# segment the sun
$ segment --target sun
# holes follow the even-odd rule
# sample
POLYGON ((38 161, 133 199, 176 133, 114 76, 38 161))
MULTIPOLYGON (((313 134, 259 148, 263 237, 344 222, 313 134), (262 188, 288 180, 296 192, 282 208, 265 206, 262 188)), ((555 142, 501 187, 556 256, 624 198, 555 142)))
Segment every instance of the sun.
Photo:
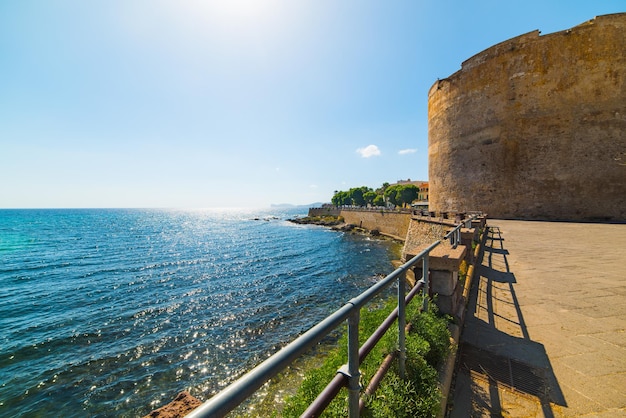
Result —
POLYGON ((183 7, 187 7, 189 12, 200 14, 212 20, 217 20, 221 23, 227 25, 249 24, 262 23, 270 19, 280 8, 277 0, 215 0, 211 1, 193 0, 188 0, 178 3, 183 7))
POLYGON ((217 1, 207 2, 208 6, 216 11, 232 18, 261 18, 271 12, 272 8, 276 6, 275 1, 259 0, 219 0, 217 1))

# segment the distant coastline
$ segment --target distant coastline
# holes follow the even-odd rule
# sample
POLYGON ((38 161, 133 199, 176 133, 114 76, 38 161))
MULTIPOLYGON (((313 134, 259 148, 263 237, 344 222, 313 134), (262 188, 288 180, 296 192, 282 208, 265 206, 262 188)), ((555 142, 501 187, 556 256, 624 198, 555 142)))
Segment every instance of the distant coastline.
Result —
POLYGON ((286 203, 276 204, 272 204, 271 203, 270 208, 275 209, 290 209, 305 208, 307 209, 313 207, 321 207, 324 203, 320 202, 316 202, 314 203, 302 205, 298 205, 286 203))

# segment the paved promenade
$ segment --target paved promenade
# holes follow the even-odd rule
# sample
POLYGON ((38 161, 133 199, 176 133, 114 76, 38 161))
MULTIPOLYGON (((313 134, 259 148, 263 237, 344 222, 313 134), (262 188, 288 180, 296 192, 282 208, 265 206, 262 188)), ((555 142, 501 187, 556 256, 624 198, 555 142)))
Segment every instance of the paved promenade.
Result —
POLYGON ((486 241, 482 265, 476 271, 460 344, 459 370, 454 388, 452 417, 626 417, 626 225, 488 220, 490 233, 486 241))

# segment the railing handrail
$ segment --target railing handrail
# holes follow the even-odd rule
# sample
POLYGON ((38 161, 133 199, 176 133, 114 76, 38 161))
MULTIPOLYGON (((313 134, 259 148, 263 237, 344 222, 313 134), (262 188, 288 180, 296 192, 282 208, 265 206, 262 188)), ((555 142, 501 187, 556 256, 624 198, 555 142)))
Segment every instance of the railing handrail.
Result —
MULTIPOLYGON (((421 260, 426 261, 423 269, 424 279, 428 274, 427 262, 429 253, 440 244, 442 240, 438 240, 388 275, 383 279, 349 301, 343 306, 267 359, 188 414, 187 418, 212 417, 221 417, 232 411, 270 379, 283 370, 306 351, 311 348, 352 316, 359 313, 361 308, 397 280, 403 279, 406 272, 421 260)), ((424 288, 428 291, 427 281, 424 288)))
POLYGON ((470 217, 466 219, 461 221, 458 225, 446 234, 443 239, 449 239, 451 244, 453 248, 456 248, 461 241, 461 230, 463 227, 467 228, 471 228, 471 222, 476 219, 480 215, 475 214, 470 216, 470 217))
MULTIPOLYGON (((341 388, 346 385, 347 376, 337 372, 337 375, 330 381, 326 387, 301 415, 304 417, 315 417, 320 416, 323 411, 334 398, 341 388)), ((362 363, 366 357, 399 316, 399 309, 396 307, 381 324, 378 328, 359 349, 359 363, 362 363)), ((421 281, 416 283, 414 287, 405 298, 405 304, 408 304, 412 300, 416 293, 423 289, 424 283, 421 281)))

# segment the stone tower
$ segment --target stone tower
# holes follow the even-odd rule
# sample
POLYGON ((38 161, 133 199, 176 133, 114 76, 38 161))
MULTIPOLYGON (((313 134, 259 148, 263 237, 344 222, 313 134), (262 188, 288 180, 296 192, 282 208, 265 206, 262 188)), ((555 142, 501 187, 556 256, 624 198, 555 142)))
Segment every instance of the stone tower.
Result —
POLYGON ((626 221, 626 13, 600 16, 568 30, 541 36, 537 30, 495 45, 463 62, 461 70, 431 86, 428 97, 430 211, 462 211, 481 210, 496 218, 609 221, 626 221))

